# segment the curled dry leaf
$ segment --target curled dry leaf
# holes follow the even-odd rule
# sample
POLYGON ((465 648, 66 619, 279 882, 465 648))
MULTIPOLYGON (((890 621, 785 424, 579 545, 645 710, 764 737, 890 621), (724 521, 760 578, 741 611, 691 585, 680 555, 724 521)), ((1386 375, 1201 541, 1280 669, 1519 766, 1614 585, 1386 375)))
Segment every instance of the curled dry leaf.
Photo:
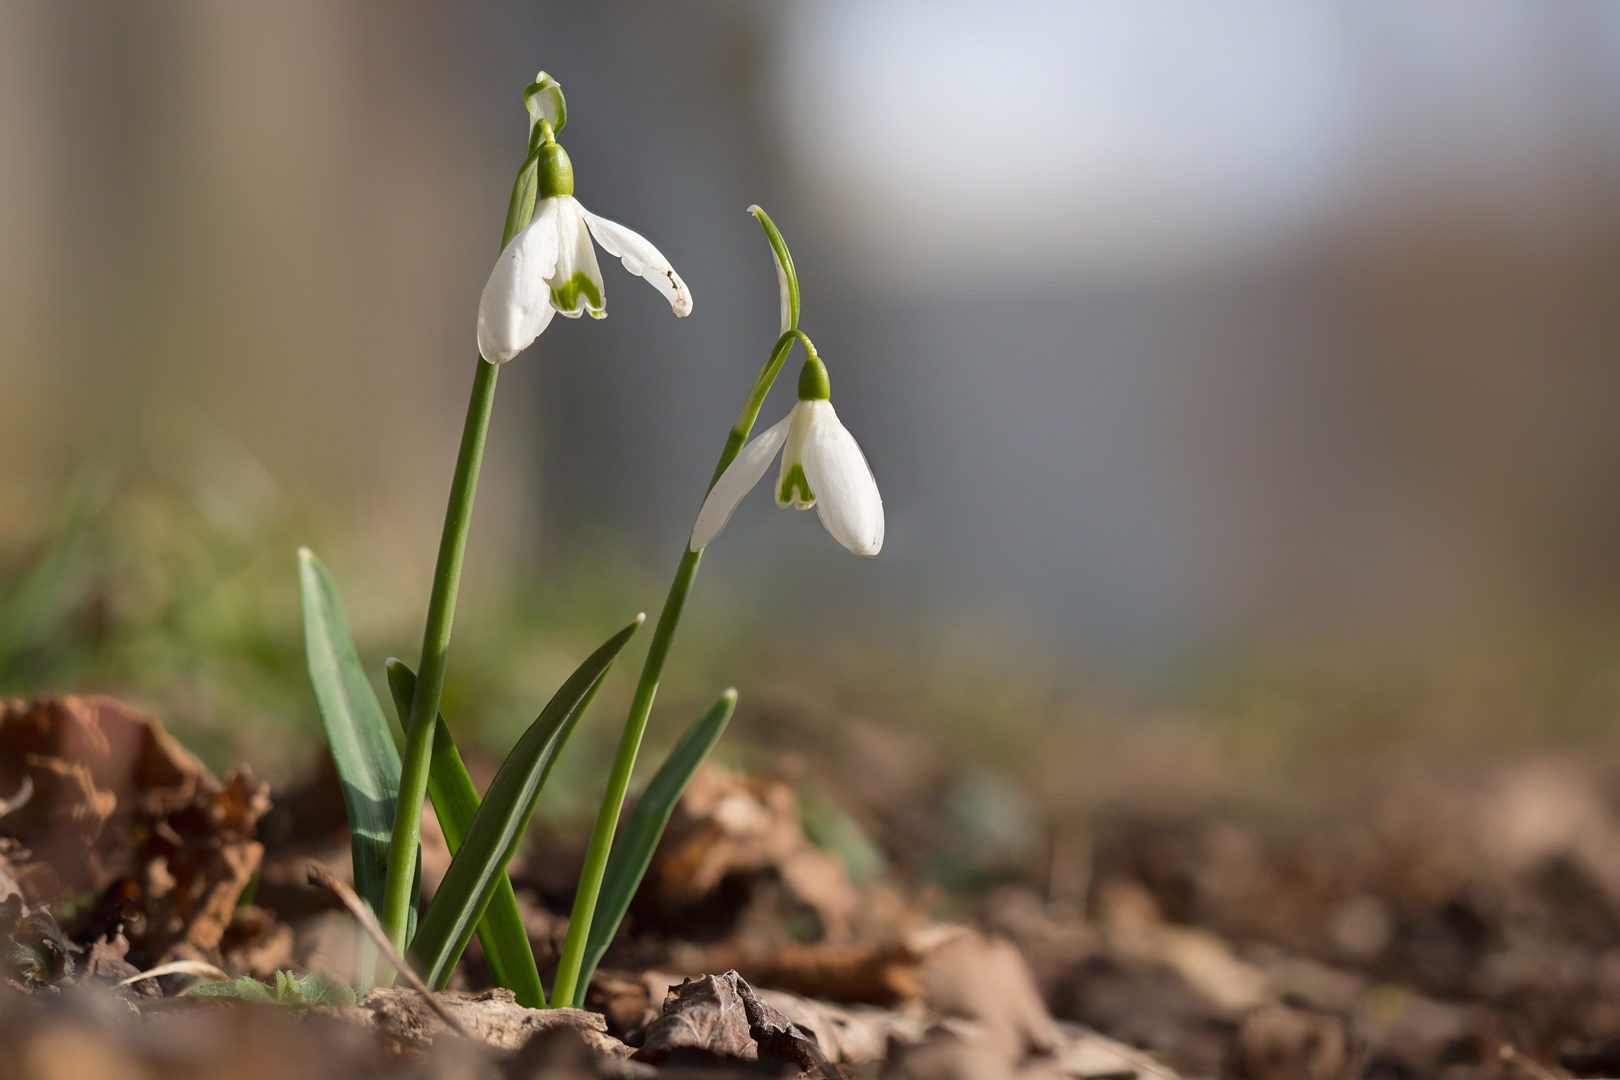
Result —
POLYGON ((734 970, 721 975, 691 978, 669 989, 660 1017, 648 1028, 642 1048, 635 1053, 635 1060, 655 1064, 692 1064, 745 1061, 774 1061, 790 1065, 805 1074, 831 1079, 838 1075, 823 1053, 817 1039, 759 996, 734 970))
POLYGON ((45 696, 32 703, 12 700, 0 708, 0 790, 11 794, 30 786, 30 797, 0 818, 0 834, 27 851, 9 858, 25 872, 15 876, 35 903, 101 901, 102 910, 132 914, 129 938, 143 958, 160 959, 176 949, 210 955, 218 946, 240 897, 261 862, 263 848, 254 840, 255 824, 269 806, 267 789, 244 768, 218 782, 152 718, 108 697, 45 696))
POLYGON ((744 776, 707 763, 695 773, 667 829, 644 888, 652 905, 677 922, 686 914, 705 907, 727 881, 750 881, 771 875, 780 880, 792 899, 814 912, 827 939, 844 938, 861 901, 839 861, 805 837, 793 785, 777 778, 744 776))
POLYGON ((670 988, 659 1017, 648 1029, 641 1049, 634 1055, 636 1060, 654 1064, 673 1063, 678 1064, 759 1059, 759 1048, 751 1033, 747 1014, 738 990, 735 972, 722 976, 705 976, 687 979, 679 986, 670 988))

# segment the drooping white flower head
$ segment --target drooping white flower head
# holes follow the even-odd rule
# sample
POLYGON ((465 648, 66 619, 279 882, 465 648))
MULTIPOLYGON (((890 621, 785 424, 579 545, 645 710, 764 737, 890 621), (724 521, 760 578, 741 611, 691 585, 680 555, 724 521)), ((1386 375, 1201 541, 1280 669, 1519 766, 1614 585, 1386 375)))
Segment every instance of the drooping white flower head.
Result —
POLYGON ((501 364, 524 350, 542 333, 557 312, 574 319, 587 312, 594 318, 605 317, 605 288, 592 239, 633 274, 644 278, 668 298, 677 317, 691 314, 691 294, 668 260, 640 234, 589 212, 574 197, 572 161, 554 138, 568 114, 558 84, 542 71, 525 93, 535 145, 537 198, 531 222, 503 249, 481 295, 477 329, 479 353, 487 361, 501 364))
POLYGON ((827 371, 813 353, 801 373, 798 400, 788 416, 746 444, 713 485, 698 515, 689 543, 690 550, 700 551, 718 535, 743 497, 760 481, 780 449, 781 465, 776 492, 778 507, 814 508, 827 531, 850 551, 863 556, 876 556, 882 548, 885 527, 882 500, 871 470, 855 440, 841 422, 829 400, 827 371))

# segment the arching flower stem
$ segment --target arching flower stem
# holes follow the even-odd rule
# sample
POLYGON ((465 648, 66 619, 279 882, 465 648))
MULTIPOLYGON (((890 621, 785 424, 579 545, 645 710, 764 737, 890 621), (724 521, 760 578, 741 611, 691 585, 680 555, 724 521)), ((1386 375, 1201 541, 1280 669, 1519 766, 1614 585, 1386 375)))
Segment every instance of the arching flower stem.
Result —
POLYGON ((778 340, 769 358, 758 374, 732 429, 710 482, 711 488, 735 457, 752 432, 765 399, 784 365, 795 341, 801 342, 810 356, 817 356, 815 346, 807 336, 795 327, 784 332, 778 340))
MULTIPOLYGON (((585 948, 619 819, 666 660, 701 561, 702 551, 684 550, 658 620, 623 729, 599 812, 591 835, 550 999, 553 1007, 582 1006, 585 987, 581 979, 585 948)), ((797 340, 813 355, 815 346, 797 329, 798 287, 782 237, 763 210, 753 207, 777 254, 779 269, 785 264, 783 294, 792 298, 790 320, 755 379, 721 452, 709 488, 725 472, 751 434, 766 397, 797 340)), ((791 308, 784 301, 784 314, 791 308)))

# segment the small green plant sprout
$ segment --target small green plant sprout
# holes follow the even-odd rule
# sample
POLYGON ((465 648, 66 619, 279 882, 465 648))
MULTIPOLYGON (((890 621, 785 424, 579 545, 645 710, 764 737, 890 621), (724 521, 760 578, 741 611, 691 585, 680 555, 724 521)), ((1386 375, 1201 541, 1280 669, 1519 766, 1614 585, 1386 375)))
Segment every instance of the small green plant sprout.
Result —
POLYGON ((525 170, 532 166, 537 197, 531 222, 505 245, 484 288, 479 307, 477 340, 481 356, 488 362, 505 362, 530 346, 558 312, 573 319, 588 311, 593 318, 605 317, 605 287, 591 239, 620 260, 630 273, 644 278, 669 300, 675 315, 682 318, 692 312, 690 291, 665 257, 650 242, 632 230, 589 212, 574 197, 574 174, 570 157, 555 138, 566 121, 566 107, 559 85, 543 71, 524 94, 531 118, 531 152, 525 170))
POLYGON ((357 999, 353 989, 341 980, 325 974, 315 973, 299 976, 284 970, 274 972, 275 983, 273 987, 250 977, 244 977, 229 981, 195 986, 188 991, 189 996, 239 1003, 272 1005, 301 1012, 313 1007, 354 1005, 357 999))
MULTIPOLYGON (((665 294, 678 316, 691 312, 691 294, 665 258, 641 236, 587 212, 573 197, 573 169, 557 138, 568 118, 558 82, 542 72, 524 91, 530 122, 528 153, 513 186, 499 258, 479 304, 477 368, 452 482, 417 669, 391 658, 385 674, 401 727, 390 724, 359 661, 337 590, 322 564, 305 548, 300 554, 306 665, 343 791, 350 825, 357 913, 378 912, 376 933, 434 989, 443 989, 472 936, 477 933, 494 979, 531 1008, 548 1005, 508 871, 547 779, 616 659, 644 620, 639 615, 580 663, 514 745, 481 798, 467 772, 440 706, 460 574, 499 365, 530 345, 556 313, 604 315, 603 288, 590 237, 665 294), (430 801, 452 852, 451 864, 419 919, 421 816, 430 801)), ((725 441, 691 544, 681 557, 647 652, 595 821, 549 1005, 576 1006, 630 905, 668 820, 693 774, 719 741, 735 709, 737 693, 728 689, 685 731, 619 826, 639 749, 704 545, 783 448, 782 500, 817 506, 831 533, 854 552, 876 555, 883 538, 882 504, 866 460, 831 408, 825 366, 799 328, 799 284, 784 239, 764 211, 752 206, 773 250, 780 287, 782 330, 725 441), (799 380, 799 403, 787 419, 749 443, 759 410, 797 340, 809 353, 799 380)), ((275 994, 259 983, 222 984, 208 995, 296 1001, 306 992, 279 977, 275 994)), ((380 973, 370 938, 363 939, 356 983, 366 989, 380 973)))

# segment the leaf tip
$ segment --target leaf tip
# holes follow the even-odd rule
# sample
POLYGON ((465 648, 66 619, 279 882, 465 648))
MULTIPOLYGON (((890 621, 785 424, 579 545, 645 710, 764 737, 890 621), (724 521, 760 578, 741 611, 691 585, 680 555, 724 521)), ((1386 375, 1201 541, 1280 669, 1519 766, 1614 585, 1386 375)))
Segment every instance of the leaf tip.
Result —
POLYGON ((297 556, 301 562, 310 562, 315 560, 315 555, 310 547, 301 545, 297 550, 297 556))
POLYGON ((738 690, 734 687, 729 687, 724 690, 720 696, 722 701, 730 705, 734 705, 738 698, 738 690))
POLYGON ((753 215, 757 218, 761 216, 764 212, 762 208, 759 204, 752 204, 747 208, 747 212, 753 215))
POLYGON ((640 626, 645 622, 647 617, 645 611, 637 615, 631 624, 636 627, 640 626))

